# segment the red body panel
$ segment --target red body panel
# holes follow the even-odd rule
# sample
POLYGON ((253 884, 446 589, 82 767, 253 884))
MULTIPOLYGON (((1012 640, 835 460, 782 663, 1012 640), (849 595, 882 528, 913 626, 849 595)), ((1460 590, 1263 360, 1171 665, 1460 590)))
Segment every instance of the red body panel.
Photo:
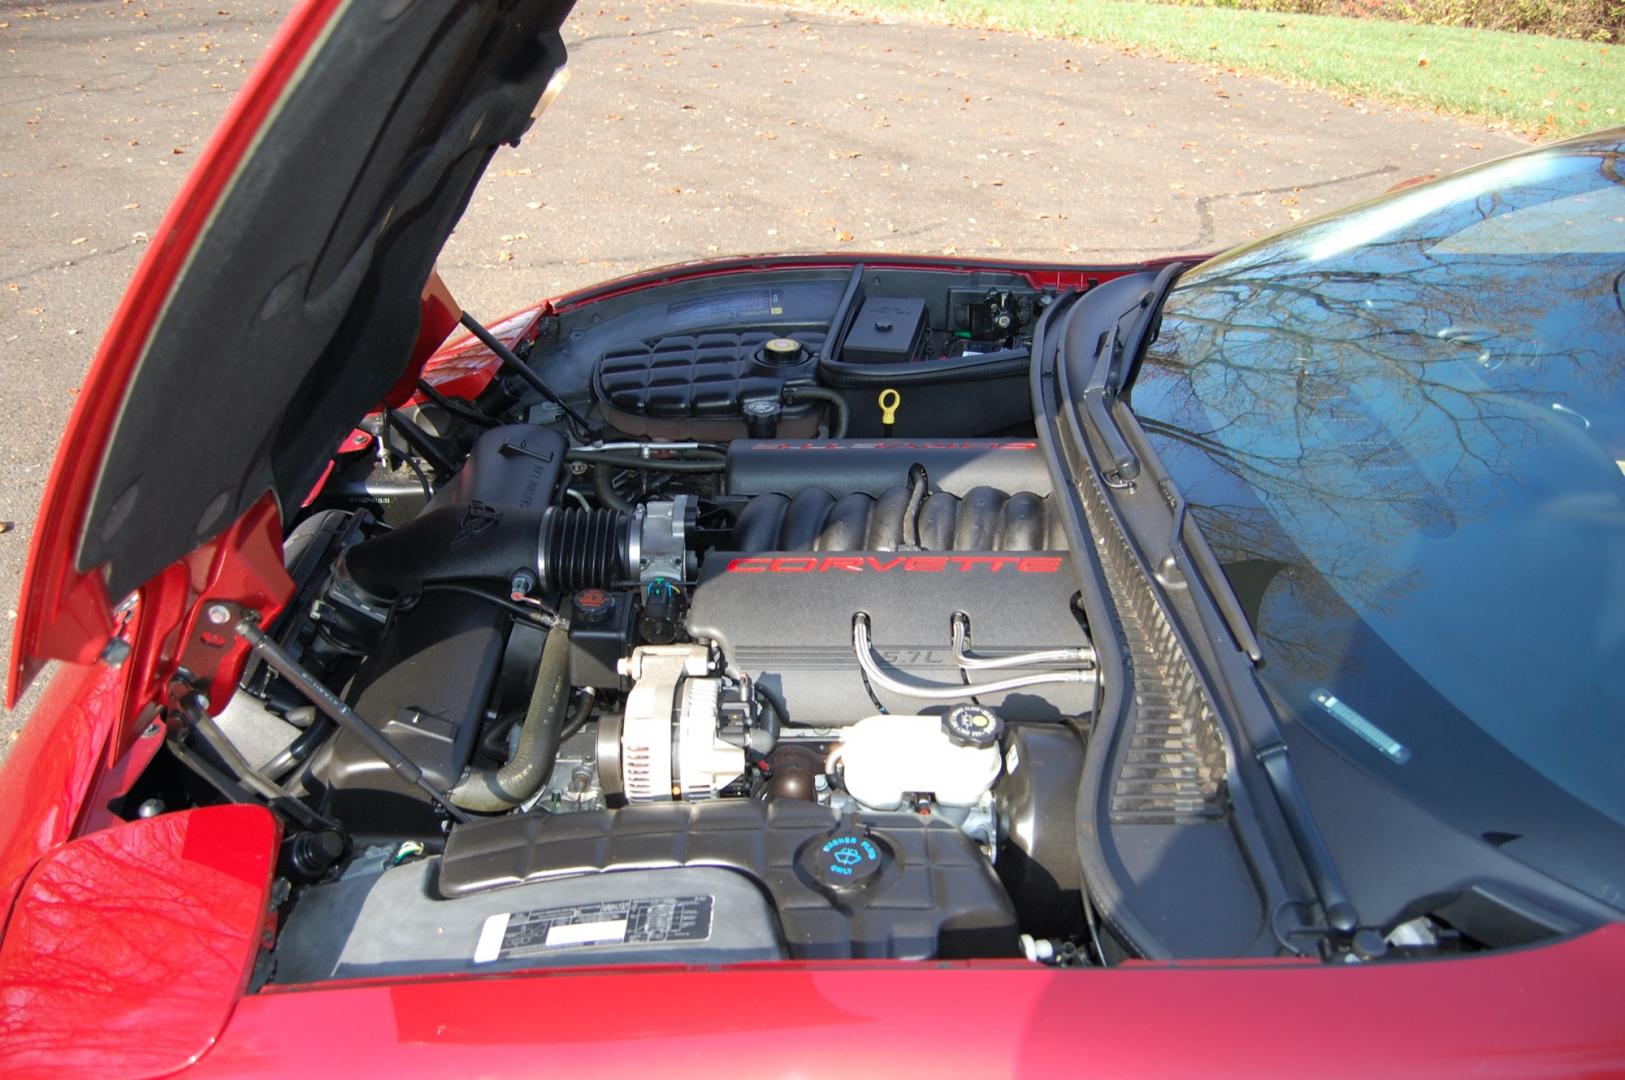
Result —
POLYGON ((1473 959, 1344 969, 1305 964, 1134 966, 1112 971, 1063 971, 1022 964, 863 963, 576 972, 452 982, 435 980, 260 994, 242 1001, 216 1047, 200 1063, 201 1074, 281 1076, 306 1053, 288 1046, 288 1032, 319 1052, 321 1068, 335 1075, 432 1076, 633 1076, 646 1069, 661 1076, 967 1077, 1173 1074, 1315 1076, 1519 1076, 1604 1075, 1625 1073, 1625 925, 1558 945, 1473 959))
MULTIPOLYGON (((482 343, 469 334, 464 334, 441 349, 424 365, 423 379, 442 394, 458 399, 473 399, 483 392, 501 368, 501 361, 482 343)), ((538 322, 547 307, 546 302, 507 316, 486 327, 492 334, 511 349, 518 349, 525 341, 534 341, 538 322)))
POLYGON ((13 911, 0 955, 0 1076, 60 1075, 66 1069, 122 1076, 165 1074, 193 1062, 211 1045, 246 985, 263 932, 280 830, 270 812, 258 807, 228 806, 163 815, 97 833, 51 852, 34 870, 13 911))
POLYGON ((9 909, 25 875, 43 855, 67 841, 78 825, 88 794, 98 783, 106 767, 106 749, 121 718, 126 671, 102 665, 65 667, 56 673, 0 770, 0 790, 5 796, 4 812, 0 814, 0 919, 9 909))

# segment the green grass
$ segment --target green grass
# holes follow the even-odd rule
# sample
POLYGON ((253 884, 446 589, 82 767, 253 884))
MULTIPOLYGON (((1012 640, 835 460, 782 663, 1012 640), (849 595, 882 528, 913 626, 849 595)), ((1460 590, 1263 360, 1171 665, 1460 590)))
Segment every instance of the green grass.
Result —
POLYGON ((1106 43, 1210 63, 1240 72, 1266 74, 1324 89, 1502 122, 1539 137, 1567 135, 1625 123, 1625 47, 1530 35, 1376 20, 1101 0, 799 0, 810 5, 869 14, 915 15, 946 22, 1106 43))

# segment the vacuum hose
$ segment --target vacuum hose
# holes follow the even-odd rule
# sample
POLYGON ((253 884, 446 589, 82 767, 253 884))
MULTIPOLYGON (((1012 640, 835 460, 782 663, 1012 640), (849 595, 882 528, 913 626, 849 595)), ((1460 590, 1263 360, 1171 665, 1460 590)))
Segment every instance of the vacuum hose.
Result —
POLYGON ((511 759, 498 769, 471 769, 460 783, 448 793, 451 801, 460 808, 481 813, 501 813, 512 809, 534 796, 551 774, 557 755, 571 688, 568 669, 569 638, 561 628, 549 632, 541 656, 538 673, 516 749, 511 759))

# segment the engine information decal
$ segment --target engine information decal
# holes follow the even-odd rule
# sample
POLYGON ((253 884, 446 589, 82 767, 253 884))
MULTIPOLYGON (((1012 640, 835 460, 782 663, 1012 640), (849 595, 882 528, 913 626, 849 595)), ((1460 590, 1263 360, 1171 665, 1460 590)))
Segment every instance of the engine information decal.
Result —
POLYGON ((710 936, 714 899, 710 895, 602 902, 583 905, 493 914, 484 921, 472 961, 482 963, 541 955, 561 948, 616 944, 653 944, 706 941, 710 936))

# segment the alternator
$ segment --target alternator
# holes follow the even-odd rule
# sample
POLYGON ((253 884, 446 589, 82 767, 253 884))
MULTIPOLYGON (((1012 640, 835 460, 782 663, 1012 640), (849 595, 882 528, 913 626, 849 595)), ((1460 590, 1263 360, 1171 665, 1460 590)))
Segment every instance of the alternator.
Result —
POLYGON ((633 803, 681 799, 691 801, 710 799, 745 772, 745 750, 720 739, 722 692, 722 679, 713 673, 707 648, 695 644, 637 647, 623 666, 635 684, 628 695, 620 731, 620 781, 627 800, 633 803))

